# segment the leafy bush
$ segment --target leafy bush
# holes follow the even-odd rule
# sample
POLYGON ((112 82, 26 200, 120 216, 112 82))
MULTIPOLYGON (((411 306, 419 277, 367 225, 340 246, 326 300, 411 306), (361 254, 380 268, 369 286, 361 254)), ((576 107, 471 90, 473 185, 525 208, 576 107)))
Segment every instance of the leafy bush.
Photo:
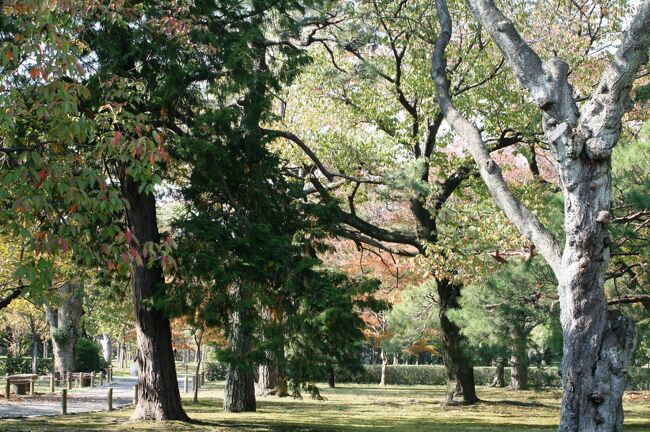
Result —
MULTIPOLYGON (((23 374, 32 373, 32 359, 29 357, 16 357, 8 356, 0 366, 0 375, 10 374, 8 375, 19 374, 23 374)), ((53 366, 53 360, 49 359, 37 358, 37 368, 36 373, 40 375, 47 375, 51 373, 53 366)))
POLYGON ((31 358, 27 357, 19 357, 7 356, 5 363, 5 373, 11 375, 15 374, 30 373, 32 372, 31 362, 31 358))
POLYGON ((76 341, 74 353, 74 360, 76 372, 89 372, 105 370, 108 366, 101 353, 101 349, 98 344, 91 340, 81 338, 76 341))
POLYGON ((218 381, 225 380, 226 376, 227 369, 227 365, 225 363, 217 362, 206 362, 204 365, 204 369, 206 376, 206 380, 211 381, 218 381))

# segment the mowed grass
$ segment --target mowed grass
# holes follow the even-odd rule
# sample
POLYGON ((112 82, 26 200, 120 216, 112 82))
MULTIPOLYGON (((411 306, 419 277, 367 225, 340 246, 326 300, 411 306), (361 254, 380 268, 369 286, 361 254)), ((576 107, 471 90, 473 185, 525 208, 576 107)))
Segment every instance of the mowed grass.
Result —
MULTIPOLYGON (((0 431, 94 431, 98 430, 123 431, 290 431, 369 431, 413 432, 522 431, 554 431, 558 420, 560 391, 532 392, 515 392, 504 389, 478 388, 482 401, 478 406, 444 407, 440 405, 444 392, 444 387, 413 386, 340 385, 335 389, 321 388, 324 400, 264 397, 258 399, 258 410, 254 413, 228 414, 221 411, 223 384, 210 383, 200 394, 200 403, 192 404, 190 395, 184 395, 184 407, 195 423, 165 422, 128 422, 131 409, 122 409, 113 412, 14 420, 0 420, 0 431)), ((627 394, 625 400, 626 432, 650 431, 650 392, 636 392, 627 394)))

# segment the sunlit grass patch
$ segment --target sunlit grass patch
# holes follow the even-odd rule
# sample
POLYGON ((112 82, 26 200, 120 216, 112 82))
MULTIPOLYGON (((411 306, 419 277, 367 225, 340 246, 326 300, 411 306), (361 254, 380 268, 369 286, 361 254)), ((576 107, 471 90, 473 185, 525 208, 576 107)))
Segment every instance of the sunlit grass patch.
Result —
MULTIPOLYGON (((0 421, 0 431, 81 431, 92 430, 129 431, 245 431, 332 432, 336 431, 457 432, 465 431, 482 432, 518 431, 537 432, 555 430, 558 419, 560 392, 556 390, 515 392, 505 389, 478 388, 482 402, 475 406, 440 406, 445 387, 417 386, 388 386, 384 388, 371 385, 342 385, 334 389, 322 388, 323 400, 266 397, 258 399, 258 412, 234 414, 221 412, 223 385, 211 383, 200 395, 200 402, 192 404, 190 395, 184 395, 184 407, 195 423, 187 424, 176 422, 129 422, 130 408, 112 412, 31 419, 0 421)), ((650 392, 633 392, 626 397, 626 432, 640 432, 650 430, 650 392)))

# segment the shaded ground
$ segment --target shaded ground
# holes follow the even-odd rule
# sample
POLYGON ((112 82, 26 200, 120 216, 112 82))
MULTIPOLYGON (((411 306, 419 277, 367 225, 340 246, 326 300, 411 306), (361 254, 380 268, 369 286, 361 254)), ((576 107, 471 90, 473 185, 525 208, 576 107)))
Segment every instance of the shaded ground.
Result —
MULTIPOLYGON (((189 415, 196 420, 195 425, 175 422, 126 422, 132 409, 124 409, 108 413, 85 414, 24 420, 0 420, 0 430, 9 432, 18 431, 82 431, 97 430, 126 431, 245 431, 328 432, 332 431, 449 432, 554 431, 558 419, 560 393, 556 391, 532 392, 513 392, 506 389, 479 388, 479 396, 486 401, 474 407, 441 407, 439 403, 444 393, 444 387, 416 386, 392 386, 344 385, 335 389, 322 388, 322 393, 326 400, 261 398, 258 403, 258 411, 254 413, 228 414, 221 411, 222 384, 212 384, 201 394, 201 403, 193 404, 189 398, 184 398, 184 405, 189 415)), ((635 392, 626 395, 626 432, 650 432, 650 392, 635 392)))

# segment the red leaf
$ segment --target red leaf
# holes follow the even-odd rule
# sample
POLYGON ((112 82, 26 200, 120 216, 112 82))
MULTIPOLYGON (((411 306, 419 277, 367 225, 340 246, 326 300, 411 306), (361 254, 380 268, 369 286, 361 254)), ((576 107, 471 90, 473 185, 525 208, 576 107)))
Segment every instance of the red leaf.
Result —
POLYGON ((65 253, 68 251, 68 244, 66 240, 65 239, 61 239, 60 242, 61 248, 64 254, 65 253))
POLYGON ((45 180, 47 173, 46 169, 42 169, 38 172, 38 176, 41 181, 45 180))
POLYGON ((41 73, 40 69, 36 67, 33 67, 30 71, 30 77, 33 79, 35 79, 39 77, 41 73))
POLYGON ((122 262, 127 263, 129 261, 129 257, 127 253, 126 252, 122 252, 121 255, 122 262))
POLYGON ((13 59, 14 55, 13 56, 13 51, 9 50, 5 52, 5 55, 8 61, 11 61, 13 59))
POLYGON ((125 238, 127 243, 131 243, 132 239, 132 235, 130 231, 130 230, 127 229, 125 233, 125 238))
POLYGON ((120 142, 122 135, 120 131, 116 131, 114 136, 112 139, 111 143, 112 145, 116 145, 120 142))
POLYGON ((129 254, 134 257, 140 256, 139 255, 137 249, 133 247, 132 246, 129 250, 129 254))

